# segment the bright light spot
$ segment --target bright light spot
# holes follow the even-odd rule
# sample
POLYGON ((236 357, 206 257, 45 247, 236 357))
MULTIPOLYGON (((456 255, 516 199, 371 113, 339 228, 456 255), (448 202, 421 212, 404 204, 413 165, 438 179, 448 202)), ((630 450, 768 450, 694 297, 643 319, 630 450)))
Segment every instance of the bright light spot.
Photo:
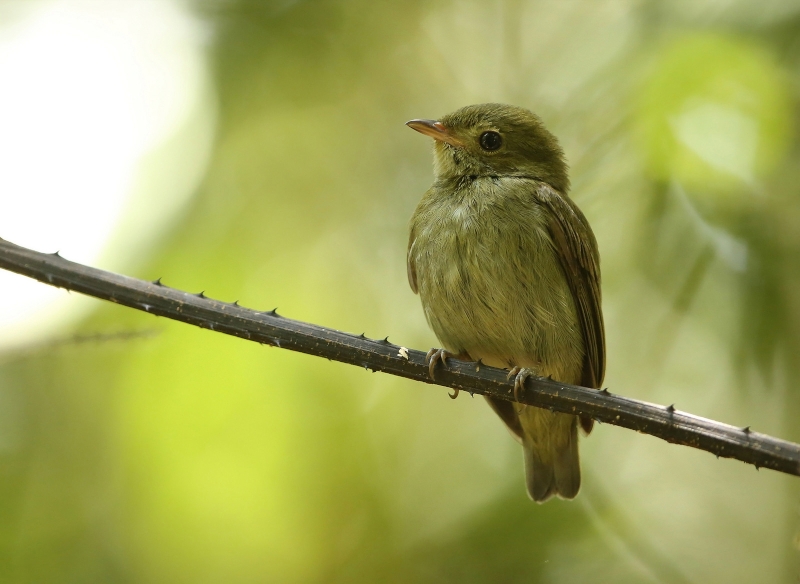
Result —
MULTIPOLYGON (((180 187, 159 198, 148 210, 146 234, 153 236, 153 226, 162 227, 186 199, 200 178, 213 132, 213 103, 203 51, 204 32, 200 22, 187 12, 183 4, 167 0, 156 2, 105 2, 69 0, 30 4, 29 12, 0 28, 0 194, 3 203, 0 215, 0 237, 40 251, 59 251, 68 259, 93 264, 113 237, 131 203, 143 157, 189 123, 203 125, 209 130, 200 133, 205 148, 193 145, 201 162, 187 172, 191 177, 178 181, 180 187)), ((12 274, 0 273, 0 343, 18 342, 33 331, 63 323, 71 312, 65 293, 12 274)), ((130 249, 145 242, 125 240, 130 249)))
POLYGON ((677 118, 671 120, 673 131, 678 139, 699 157, 714 168, 739 178, 748 183, 753 182, 755 162, 759 133, 759 125, 755 119, 734 108, 714 102, 703 101, 699 103, 694 102, 677 118))

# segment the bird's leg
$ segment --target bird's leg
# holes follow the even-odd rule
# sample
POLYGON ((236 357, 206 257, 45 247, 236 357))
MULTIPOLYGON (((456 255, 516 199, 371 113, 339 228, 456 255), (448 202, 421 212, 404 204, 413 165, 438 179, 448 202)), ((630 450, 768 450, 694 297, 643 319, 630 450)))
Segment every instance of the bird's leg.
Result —
POLYGON ((533 370, 528 368, 522 368, 515 366, 508 372, 507 379, 510 380, 514 376, 514 390, 513 392, 515 401, 519 402, 520 391, 524 390, 524 385, 528 377, 537 373, 533 370))
MULTIPOLYGON (((441 362, 444 367, 447 368, 446 360, 451 357, 461 360, 470 360, 470 356, 465 352, 456 354, 442 349, 431 348, 426 355, 426 362, 429 366, 429 374, 431 379, 435 381, 435 368, 437 363, 441 362)), ((460 389, 454 389, 453 393, 448 395, 451 399, 455 399, 458 397, 460 389)))

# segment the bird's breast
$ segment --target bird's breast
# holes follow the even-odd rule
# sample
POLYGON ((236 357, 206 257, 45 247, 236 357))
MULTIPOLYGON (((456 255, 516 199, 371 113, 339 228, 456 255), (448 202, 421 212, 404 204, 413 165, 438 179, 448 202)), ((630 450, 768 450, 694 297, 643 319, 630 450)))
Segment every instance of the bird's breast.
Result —
POLYGON ((466 189, 462 192, 429 192, 420 204, 412 220, 413 241, 410 251, 415 268, 418 289, 428 322, 443 345, 451 351, 467 351, 473 358, 500 355, 507 357, 507 364, 528 364, 519 361, 550 362, 564 359, 580 370, 583 350, 574 302, 548 229, 549 220, 546 209, 536 203, 532 184, 504 184, 502 180, 494 180, 482 188, 466 189))

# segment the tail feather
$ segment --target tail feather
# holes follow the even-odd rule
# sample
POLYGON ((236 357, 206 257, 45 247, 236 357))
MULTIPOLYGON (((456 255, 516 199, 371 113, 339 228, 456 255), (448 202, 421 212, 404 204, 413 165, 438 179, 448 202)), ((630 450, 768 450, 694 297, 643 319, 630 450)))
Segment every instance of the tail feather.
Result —
POLYGON ((580 488, 581 480, 580 466, 578 448, 577 422, 575 419, 570 427, 569 438, 566 444, 555 452, 554 465, 554 472, 557 492, 563 499, 572 499, 577 495, 580 488))
POLYGON ((523 445, 525 469, 526 484, 528 495, 535 502, 542 503, 548 500, 554 493, 556 485, 554 478, 554 470, 553 465, 543 461, 540 457, 538 451, 531 443, 526 441, 523 445))
POLYGON ((573 499, 579 492, 581 480, 578 448, 577 417, 564 414, 556 414, 533 407, 528 407, 521 417, 525 433, 523 444, 525 466, 526 484, 529 497, 534 501, 542 503, 554 495, 567 499, 573 499))

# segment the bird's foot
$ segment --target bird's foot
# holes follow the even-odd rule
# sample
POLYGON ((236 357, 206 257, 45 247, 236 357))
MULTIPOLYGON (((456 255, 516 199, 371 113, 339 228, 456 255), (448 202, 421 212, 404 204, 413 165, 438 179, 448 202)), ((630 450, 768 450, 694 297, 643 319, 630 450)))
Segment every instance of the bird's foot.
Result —
POLYGON ((524 389, 524 385, 528 377, 536 374, 533 370, 526 368, 522 368, 515 366, 508 373, 507 378, 509 381, 514 377, 514 388, 513 392, 515 401, 520 402, 520 392, 524 389))
MULTIPOLYGON (((429 366, 429 374, 431 379, 435 381, 435 369, 438 362, 440 362, 444 368, 447 368, 446 360, 451 357, 457 358, 461 358, 464 354, 455 354, 443 349, 430 348, 426 356, 426 362, 429 366)), ((454 388, 452 393, 447 395, 452 399, 457 399, 460 390, 454 388)))

